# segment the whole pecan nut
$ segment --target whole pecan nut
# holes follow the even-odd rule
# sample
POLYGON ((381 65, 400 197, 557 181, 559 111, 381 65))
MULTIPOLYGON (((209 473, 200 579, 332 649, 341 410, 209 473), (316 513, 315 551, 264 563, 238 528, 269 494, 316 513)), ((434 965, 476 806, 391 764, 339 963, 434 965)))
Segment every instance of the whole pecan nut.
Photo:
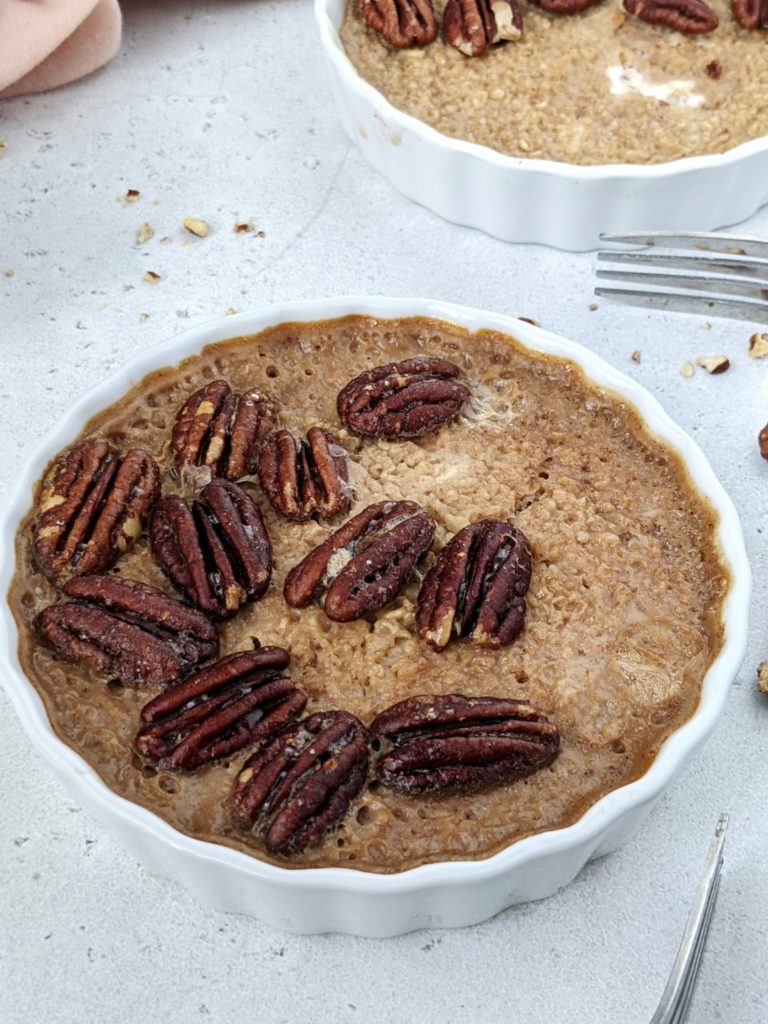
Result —
POLYGON ((266 847, 273 852, 285 854, 301 850, 317 840, 339 823, 366 781, 369 759, 367 733, 363 724, 353 714, 332 709, 319 712, 292 724, 270 743, 262 747, 245 762, 235 781, 234 798, 240 819, 264 831, 266 847))
POLYGON ((287 574, 284 586, 285 601, 293 607, 305 607, 317 592, 325 589, 324 609, 329 618, 342 622, 354 620, 391 602, 410 578, 417 563, 430 546, 434 537, 434 524, 428 513, 415 502, 406 501, 392 502, 386 501, 369 506, 349 520, 309 554, 287 574))
POLYGON ((526 702, 496 697, 467 697, 457 694, 440 696, 416 696, 397 703, 378 715, 368 728, 375 745, 382 751, 374 767, 377 777, 386 785, 408 793, 468 788, 517 779, 549 765, 557 754, 560 742, 557 728, 545 715, 526 702))
POLYGON ((271 547, 259 508, 240 485, 218 478, 203 488, 200 500, 189 506, 177 495, 170 495, 160 500, 153 511, 149 527, 151 549, 156 562, 175 587, 187 596, 190 601, 215 619, 231 618, 245 602, 260 598, 268 587, 272 570, 271 547))
POLYGON ((234 481, 255 473, 260 449, 265 437, 276 427, 276 416, 270 401, 255 388, 240 395, 234 394, 226 381, 218 379, 195 391, 180 408, 173 428, 170 445, 176 464, 180 467, 203 467, 207 472, 208 478, 221 477, 234 481))
POLYGON ((166 685, 184 676, 197 664, 215 655, 218 648, 218 635, 211 621, 202 613, 146 584, 112 575, 94 576, 72 578, 64 587, 64 594, 75 600, 46 607, 37 617, 36 624, 41 636, 61 658, 71 661, 85 661, 98 671, 127 685, 143 684, 166 685))
POLYGON ((272 433, 261 450, 258 465, 258 474, 261 485, 274 508, 286 518, 296 521, 305 521, 314 516, 328 518, 349 510, 351 496, 348 481, 348 463, 346 450, 334 434, 315 426, 308 431, 306 441, 283 429, 272 433))
POLYGON ((417 600, 416 627, 418 635, 437 651, 443 650, 453 636, 468 637, 477 643, 497 648, 510 644, 522 630, 526 608, 524 597, 529 585, 532 571, 532 559, 530 545, 523 533, 510 524, 494 519, 487 519, 467 526, 460 530, 442 550, 424 580, 417 600))
POLYGON ((623 0, 624 9, 629 13, 652 25, 662 25, 677 31, 689 34, 704 34, 713 32, 718 26, 719 20, 714 11, 702 0, 623 0))
POLYGON ((427 45, 435 39, 437 34, 437 23, 433 8, 432 0, 355 0, 355 5, 362 15, 367 25, 376 32, 393 47, 403 49, 427 45))
POLYGON ((768 0, 731 0, 731 8, 734 19, 743 27, 751 30, 768 28, 768 0))
POLYGON ((150 701, 141 712, 142 726, 135 740, 135 750, 162 768, 188 771, 228 756, 251 744, 269 741, 286 725, 301 714, 307 701, 307 695, 282 674, 289 662, 288 652, 278 647, 266 647, 251 651, 232 654, 195 673, 150 701))
POLYGON ((139 536, 159 492, 159 470, 152 456, 141 449, 132 449, 122 457, 104 439, 91 439, 80 443, 58 458, 42 482, 34 534, 34 555, 37 566, 52 580, 57 581, 76 575, 102 572, 111 567, 139 536))
POLYGON ((351 431, 362 436, 393 439, 404 437, 413 437, 435 431, 457 416, 470 394, 468 389, 456 379, 460 370, 453 364, 440 358, 414 358, 377 367, 361 374, 346 385, 338 395, 337 408, 340 418, 351 431))
POLYGON ((517 0, 448 0, 443 11, 443 35, 446 43, 455 47, 467 57, 480 57, 488 47, 504 41, 519 39, 522 35, 522 17, 517 0))

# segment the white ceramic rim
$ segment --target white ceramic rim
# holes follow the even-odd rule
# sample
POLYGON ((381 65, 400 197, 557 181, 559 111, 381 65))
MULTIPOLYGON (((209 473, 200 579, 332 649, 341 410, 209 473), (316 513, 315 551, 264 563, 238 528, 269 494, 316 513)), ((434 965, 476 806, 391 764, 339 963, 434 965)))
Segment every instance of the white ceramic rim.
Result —
POLYGON ((713 730, 746 650, 751 575, 737 512, 699 447, 667 414, 646 390, 582 346, 513 318, 435 300, 353 296, 281 303, 199 325, 143 351, 79 399, 59 423, 37 446, 20 473, 0 521, 2 548, 0 567, 0 670, 2 682, 33 745, 56 770, 72 778, 103 815, 121 818, 140 832, 199 861, 209 861, 270 883, 332 893, 400 894, 443 885, 471 883, 504 874, 539 857, 592 843, 624 812, 654 799, 713 730), (20 520, 29 510, 33 487, 52 457, 78 435, 87 420, 151 371, 176 363, 211 343, 252 333, 283 323, 321 321, 356 314, 383 319, 406 317, 429 317, 451 322, 472 331, 489 328, 511 336, 532 350, 566 358, 580 367, 592 382, 628 400, 640 414, 649 430, 681 455, 699 492, 709 500, 719 516, 716 538, 731 575, 731 586, 723 604, 724 644, 705 676, 700 703, 694 715, 666 741, 648 771, 638 780, 605 794, 574 825, 530 836, 483 860, 437 862, 386 875, 349 868, 285 868, 266 863, 238 850, 189 837, 175 829, 153 813, 113 792, 81 757, 56 736, 48 722, 43 703, 21 669, 16 652, 17 630, 6 599, 14 566, 14 538, 20 520))
POLYGON ((444 135, 426 123, 398 109, 379 91, 362 78, 347 55, 341 42, 339 33, 328 7, 335 0, 314 0, 314 11, 320 34, 321 43, 328 57, 333 63, 347 89, 356 93, 391 122, 390 127, 406 129, 421 138, 424 143, 446 151, 473 157, 507 170, 523 167, 558 177, 573 179, 614 179, 630 178, 652 179, 669 178, 694 171, 725 167, 768 149, 768 135, 742 143, 722 153, 688 157, 662 163, 646 164, 621 163, 594 165, 582 165, 543 159, 511 156, 482 145, 444 135))

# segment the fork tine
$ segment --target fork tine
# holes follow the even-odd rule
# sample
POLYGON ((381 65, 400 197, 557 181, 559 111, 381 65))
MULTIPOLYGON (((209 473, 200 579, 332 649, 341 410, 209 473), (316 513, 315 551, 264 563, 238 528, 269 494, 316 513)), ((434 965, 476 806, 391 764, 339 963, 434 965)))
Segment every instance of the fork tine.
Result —
POLYGON ((753 258, 749 259, 704 254, 687 256, 678 254, 645 250, 637 251, 610 250, 597 252, 597 262, 620 265, 645 267, 650 266, 669 269, 698 271, 703 273, 713 271, 731 275, 748 277, 768 282, 768 259, 753 258))
POLYGON ((670 1024, 684 1024, 691 1001, 712 917, 720 886, 720 877, 719 872, 712 886, 702 922, 702 926, 697 934, 690 964, 690 969, 684 978, 676 1013, 671 1019, 670 1024))
POLYGON ((703 873, 699 881, 680 947, 668 981, 658 1007, 649 1024, 682 1024, 691 997, 696 976, 719 887, 719 878, 723 860, 723 849, 728 822, 728 815, 720 814, 708 851, 703 873))
POLYGON ((611 269, 598 269, 596 273, 597 278, 632 284, 656 286, 662 288, 680 288, 709 293, 725 293, 756 300, 768 301, 768 284, 747 280, 732 279, 727 277, 704 277, 685 274, 664 274, 649 272, 615 270, 611 269))
POLYGON ((689 313, 713 317, 722 317, 768 324, 768 304, 744 300, 707 297, 691 294, 652 292, 628 289, 597 287, 594 294, 601 297, 614 298, 626 303, 677 312, 689 313))
POLYGON ((705 232, 678 232, 653 231, 618 235, 600 234, 601 240, 608 243, 625 244, 654 247, 717 252, 735 255, 747 255, 768 258, 768 241, 750 237, 741 237, 705 232))

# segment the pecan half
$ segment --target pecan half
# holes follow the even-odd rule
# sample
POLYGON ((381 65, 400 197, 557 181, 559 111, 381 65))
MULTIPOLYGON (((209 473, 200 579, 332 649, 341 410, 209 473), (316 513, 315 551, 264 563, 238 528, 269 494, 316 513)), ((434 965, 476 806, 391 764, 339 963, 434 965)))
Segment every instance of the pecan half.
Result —
POLYGON ((229 384, 223 380, 214 380, 191 395, 179 410, 169 443, 178 467, 205 467, 211 477, 222 477, 234 481, 255 473, 260 449, 265 437, 276 427, 276 416, 271 403, 256 388, 239 395, 233 394, 229 384))
POLYGON ((278 647, 266 647, 251 651, 232 654, 197 672, 149 702, 141 712, 142 726, 135 740, 135 750, 162 768, 188 771, 230 755, 253 743, 270 741, 285 725, 300 715, 307 701, 307 695, 282 674, 289 662, 289 653, 278 647))
POLYGON ((268 850, 284 854, 301 850, 319 839, 342 819, 366 780, 369 760, 367 734, 364 725, 353 714, 333 709, 316 713, 290 726, 268 745, 264 746, 245 762, 235 782, 234 797, 240 817, 247 823, 256 824, 264 832, 268 850))
POLYGON ((522 35, 522 17, 517 0, 448 0, 443 11, 443 35, 446 43, 455 47, 467 57, 480 57, 488 47, 504 41, 519 39, 522 35))
POLYGON ((57 581, 76 575, 102 572, 111 567, 140 535, 150 510, 159 493, 159 470, 152 456, 141 449, 132 449, 122 457, 104 439, 91 439, 80 443, 58 458, 42 482, 39 500, 39 511, 35 526, 34 555, 36 563, 49 579, 57 581))
POLYGON ((272 572, 271 547, 259 508, 240 485, 224 480, 214 480, 201 491, 201 499, 188 506, 179 496, 170 495, 160 500, 152 513, 149 532, 152 553, 158 565, 176 588, 186 595, 191 602, 216 619, 231 618, 245 602, 260 598, 268 587, 272 572))
POLYGON ((391 502, 385 501, 367 507, 332 534, 288 573, 284 586, 285 601, 293 607, 305 607, 317 591, 325 589, 324 609, 329 618, 342 622, 351 621, 382 607, 394 599, 408 580, 421 556, 429 549, 434 536, 434 524, 428 513, 416 503, 408 501, 391 502))
POLYGON ((403 49, 427 45, 435 39, 437 34, 437 23, 433 8, 432 0, 355 0, 355 5, 362 15, 367 25, 376 32, 393 47, 403 49))
POLYGON ((714 11, 702 0, 623 0, 624 9, 630 14, 652 25, 662 25, 674 30, 689 34, 704 34, 713 32, 718 26, 719 20, 714 11))
POLYGON ((128 685, 142 684, 165 685, 182 677, 198 663, 214 656, 219 646, 216 629, 206 616, 155 588, 137 581, 109 575, 74 578, 65 585, 64 593, 75 601, 49 606, 38 615, 36 622, 39 633, 61 658, 71 661, 84 661, 103 673, 128 685))
POLYGON ((744 28, 752 30, 768 28, 768 0, 731 0, 731 8, 734 19, 744 28))
POLYGON ((417 600, 416 627, 418 635, 437 651, 443 650, 453 636, 468 637, 477 643, 497 648, 510 644, 522 630, 526 608, 524 597, 530 582, 532 567, 531 549, 526 537, 512 525, 495 519, 487 519, 467 526, 458 532, 442 550, 424 580, 417 600))
POLYGON ((366 437, 380 437, 392 439, 417 436, 434 431, 457 416, 470 393, 468 389, 456 379, 460 370, 453 364, 440 358, 415 358, 385 365, 366 371, 348 383, 338 395, 337 410, 342 421, 353 432, 366 437))
POLYGON ((467 697, 457 694, 440 696, 417 696, 401 701, 382 712, 369 726, 370 736, 390 747, 382 753, 374 767, 378 778, 386 785, 408 793, 472 787, 516 779, 541 769, 553 761, 559 748, 559 732, 543 713, 525 702, 495 697, 467 697))
POLYGON ((328 518, 348 510, 351 502, 348 480, 348 464, 346 450, 335 435, 316 426, 308 431, 306 441, 283 429, 272 433, 262 448, 258 464, 258 474, 261 485, 274 508, 286 518, 296 521, 306 521, 313 516, 328 518))

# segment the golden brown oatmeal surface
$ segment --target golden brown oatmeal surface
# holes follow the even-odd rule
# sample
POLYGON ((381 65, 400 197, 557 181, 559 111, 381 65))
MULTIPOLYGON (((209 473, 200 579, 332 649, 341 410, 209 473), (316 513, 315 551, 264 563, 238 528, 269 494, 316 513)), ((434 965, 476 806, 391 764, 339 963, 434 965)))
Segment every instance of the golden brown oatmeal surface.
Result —
MULTIPOLYGON (((398 795, 374 784, 356 800, 342 828, 285 864, 341 865, 388 872, 434 860, 487 856, 523 836, 571 823, 604 793, 641 775, 666 736, 690 716, 698 701, 702 676, 721 645, 720 607, 727 580, 715 550, 713 513, 695 493, 677 457, 649 437, 628 405, 591 385, 568 361, 534 355, 505 336, 484 332, 473 335, 435 320, 380 321, 354 317, 308 325, 287 325, 211 347, 177 368, 156 372, 91 421, 84 433, 105 436, 124 449, 139 442, 159 459, 167 493, 178 486, 171 474, 166 443, 176 411, 190 392, 208 380, 224 376, 237 392, 256 386, 272 396, 286 426, 305 432, 314 423, 335 429, 349 449, 356 510, 381 499, 415 499, 437 519, 436 550, 465 523, 490 516, 512 520, 529 537, 535 558, 525 631, 513 645, 497 652, 459 641, 437 655, 415 638, 412 628, 417 579, 393 605, 366 620, 345 624, 330 622, 318 605, 292 611, 281 598, 286 571, 338 525, 279 521, 255 484, 249 485, 263 511, 274 549, 275 572, 267 596, 222 627, 222 654, 249 647, 251 635, 291 650, 291 678, 310 693, 308 712, 332 705, 346 708, 367 721, 390 704, 412 694, 462 692, 469 695, 503 695, 531 701, 556 720, 563 744, 555 765, 523 781, 468 794, 421 797, 398 795), (474 396, 459 419, 432 437, 398 442, 364 441, 339 429, 334 397, 351 377, 377 364, 427 353, 455 361, 474 396)), ((56 731, 120 794, 152 809, 185 833, 229 844, 270 860, 260 840, 232 827, 228 795, 234 774, 247 754, 187 776, 145 767, 131 751, 140 709, 151 693, 111 687, 84 668, 58 661, 36 641, 30 624, 38 611, 56 597, 54 589, 30 564, 29 519, 18 535, 18 572, 9 597, 21 629, 21 661, 44 701, 56 731)), ((171 589, 152 561, 144 537, 119 564, 120 573, 171 589)))
MULTIPOLYGON (((746 31, 733 20, 727 0, 710 0, 721 24, 711 35, 687 35, 641 21, 625 13, 617 0, 606 0, 578 15, 555 16, 521 0, 524 29, 523 39, 491 48, 481 58, 467 58, 439 38, 427 47, 396 51, 379 40, 350 3, 340 32, 345 51, 360 74, 396 107, 447 134, 517 156, 543 158, 577 164, 657 163, 689 156, 721 152, 768 133, 768 30, 746 31)), ((436 0, 435 11, 442 11, 443 0, 436 0)))

